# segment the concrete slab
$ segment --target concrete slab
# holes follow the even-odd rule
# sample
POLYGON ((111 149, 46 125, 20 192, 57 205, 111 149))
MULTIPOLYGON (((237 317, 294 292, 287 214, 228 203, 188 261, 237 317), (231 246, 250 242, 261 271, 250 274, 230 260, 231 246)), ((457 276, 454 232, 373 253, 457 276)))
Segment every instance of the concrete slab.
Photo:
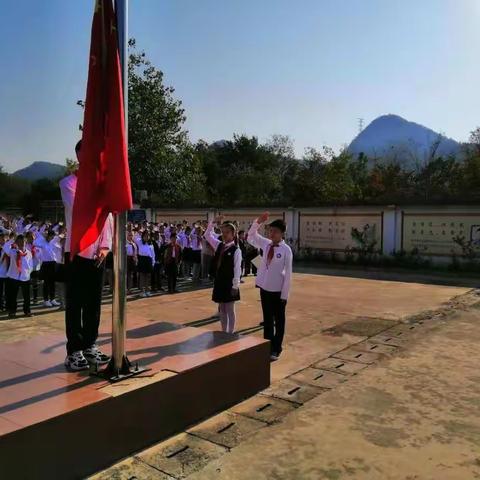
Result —
POLYGON ((467 480, 480 478, 480 377, 478 369, 480 362, 480 312, 462 312, 460 317, 449 323, 439 323, 423 337, 392 358, 368 369, 337 388, 314 399, 285 417, 283 422, 258 433, 248 441, 240 445, 229 454, 210 464, 202 471, 192 476, 190 480, 265 480, 275 478, 286 480, 467 480))
POLYGON ((266 427, 267 423, 230 412, 223 412, 188 430, 187 433, 197 436, 228 448, 233 448, 262 428, 266 427))
POLYGON ((165 480, 174 480, 174 477, 166 474, 146 464, 138 459, 133 457, 124 461, 109 469, 88 478, 88 480, 165 480))
POLYGON ((226 452, 225 448, 210 442, 188 434, 184 433, 174 437, 158 446, 153 447, 145 451, 138 455, 139 459, 146 464, 177 479, 183 479, 195 472, 200 470, 211 461, 221 456, 226 452))
POLYGON ((278 421, 299 406, 292 403, 278 399, 270 398, 263 396, 257 395, 235 406, 230 409, 232 412, 270 424, 278 421))
POLYGON ((324 388, 319 388, 299 381, 295 381, 293 377, 288 378, 279 382, 278 382, 262 392, 261 395, 270 396, 296 403, 302 405, 328 390, 324 388))

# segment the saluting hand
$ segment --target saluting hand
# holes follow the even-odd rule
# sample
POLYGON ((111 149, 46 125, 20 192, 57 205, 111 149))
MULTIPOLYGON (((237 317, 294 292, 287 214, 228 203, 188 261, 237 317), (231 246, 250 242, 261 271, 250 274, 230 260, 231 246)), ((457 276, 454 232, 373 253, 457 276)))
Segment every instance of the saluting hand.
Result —
POLYGON ((264 212, 259 218, 258 216, 257 222, 258 224, 262 224, 266 222, 269 218, 269 212, 264 212))

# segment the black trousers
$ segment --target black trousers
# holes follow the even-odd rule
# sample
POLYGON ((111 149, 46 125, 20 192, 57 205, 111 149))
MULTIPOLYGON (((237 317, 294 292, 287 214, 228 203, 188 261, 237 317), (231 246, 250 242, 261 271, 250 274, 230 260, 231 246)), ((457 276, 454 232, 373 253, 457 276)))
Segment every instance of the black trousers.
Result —
POLYGON ((272 353, 280 354, 282 350, 282 345, 284 336, 286 319, 285 312, 287 302, 281 299, 281 292, 271 292, 261 289, 261 301, 263 313, 264 329, 264 338, 271 341, 271 349, 272 353))
POLYGON ((39 288, 38 283, 39 277, 39 272, 37 269, 36 271, 32 271, 31 276, 30 274, 33 297, 34 302, 36 302, 38 297, 38 290, 39 288))
POLYGON ((56 261, 48 261, 42 263, 40 273, 41 277, 43 280, 43 293, 44 301, 53 300, 55 299, 55 290, 56 268, 56 261))
POLYGON ((165 269, 167 277, 168 285, 168 291, 173 293, 176 289, 177 280, 178 272, 178 266, 176 262, 171 262, 165 265, 165 269))
POLYGON ((104 272, 104 265, 98 267, 93 260, 82 258, 84 257, 76 256, 66 264, 66 307, 65 314, 67 345, 67 354, 71 354, 76 351, 83 350, 93 345, 97 339, 100 320, 102 292, 104 272))
POLYGON ((21 281, 8 278, 6 281, 6 304, 7 310, 10 315, 16 314, 17 308, 17 303, 18 291, 21 290, 23 299, 23 310, 26 315, 31 314, 30 299, 30 290, 31 284, 30 280, 26 281, 21 281))
POLYGON ((160 263, 156 263, 153 267, 151 278, 152 291, 153 290, 157 290, 161 288, 162 286, 161 276, 162 270, 162 266, 160 263))
POLYGON ((6 278, 0 278, 0 310, 3 310, 5 307, 5 296, 6 278))

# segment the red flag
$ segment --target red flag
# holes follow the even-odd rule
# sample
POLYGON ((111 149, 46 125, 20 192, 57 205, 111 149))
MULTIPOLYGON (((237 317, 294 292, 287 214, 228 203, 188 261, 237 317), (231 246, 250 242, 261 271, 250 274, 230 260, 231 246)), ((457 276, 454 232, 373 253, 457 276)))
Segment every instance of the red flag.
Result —
POLYGON ((71 240, 71 257, 98 241, 108 214, 122 212, 132 208, 132 200, 124 119, 123 97, 116 18, 111 0, 96 0, 92 25, 88 80, 84 116, 83 133, 77 184, 73 210, 71 240))

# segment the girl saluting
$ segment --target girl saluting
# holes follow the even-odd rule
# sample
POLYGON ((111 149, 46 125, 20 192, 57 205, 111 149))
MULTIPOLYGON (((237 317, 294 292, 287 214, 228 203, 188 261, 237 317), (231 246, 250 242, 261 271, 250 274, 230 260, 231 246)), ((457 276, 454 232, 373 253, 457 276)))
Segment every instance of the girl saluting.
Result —
POLYGON ((232 333, 235 331, 235 324, 236 320, 235 309, 235 302, 240 300, 240 295, 239 288, 241 275, 242 253, 235 241, 236 229, 235 225, 230 222, 226 222, 222 223, 223 217, 217 217, 213 223, 210 223, 205 233, 205 238, 214 250, 215 254, 212 264, 212 274, 214 278, 214 284, 212 298, 214 302, 219 304, 219 313, 223 332, 232 333), (220 241, 216 236, 214 232, 214 225, 219 226, 222 234, 220 241))

